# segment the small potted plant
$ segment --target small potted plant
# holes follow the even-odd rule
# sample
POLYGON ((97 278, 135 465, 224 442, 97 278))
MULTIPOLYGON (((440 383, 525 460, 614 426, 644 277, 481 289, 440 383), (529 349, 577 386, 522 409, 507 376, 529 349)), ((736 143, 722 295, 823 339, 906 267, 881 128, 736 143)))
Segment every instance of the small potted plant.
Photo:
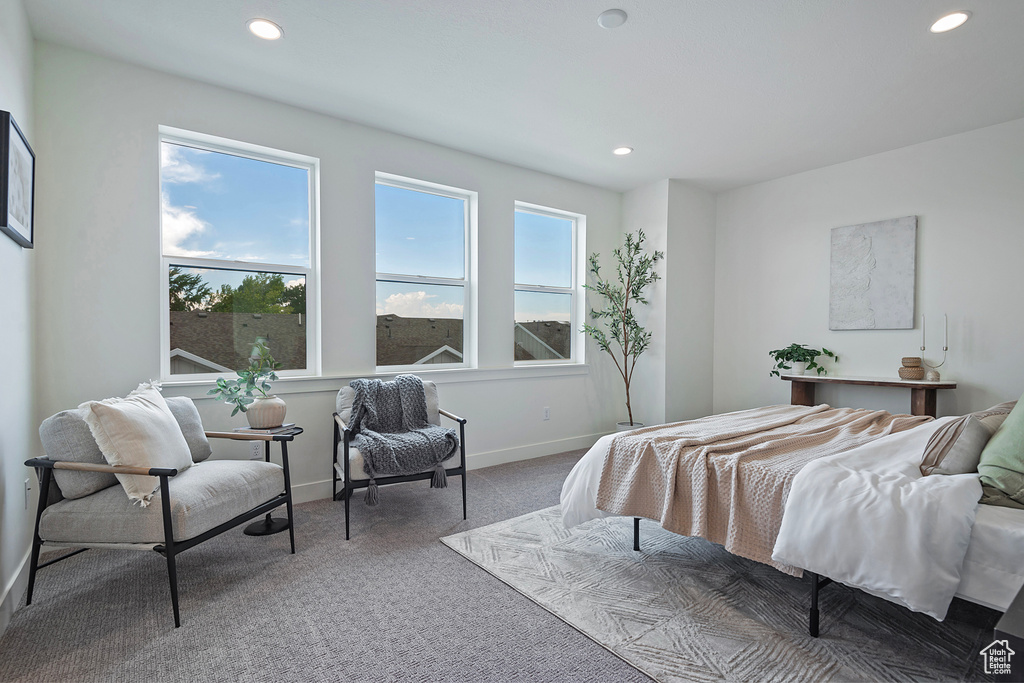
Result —
POLYGON ((818 375, 827 374, 827 370, 815 361, 820 356, 826 356, 838 362, 839 357, 830 350, 823 348, 821 350, 810 348, 804 345, 794 343, 785 348, 768 352, 775 362, 770 374, 774 376, 780 376, 780 371, 787 371, 787 374, 802 375, 808 370, 815 370, 818 375))
POLYGON ((271 387, 270 380, 278 380, 276 372, 282 365, 274 359, 267 344, 260 338, 254 346, 248 369, 237 371, 238 378, 231 379, 218 378, 216 387, 207 393, 218 399, 235 406, 231 414, 233 417, 240 411, 246 414, 250 427, 256 429, 265 429, 279 426, 283 423, 287 408, 283 399, 269 393, 271 387))

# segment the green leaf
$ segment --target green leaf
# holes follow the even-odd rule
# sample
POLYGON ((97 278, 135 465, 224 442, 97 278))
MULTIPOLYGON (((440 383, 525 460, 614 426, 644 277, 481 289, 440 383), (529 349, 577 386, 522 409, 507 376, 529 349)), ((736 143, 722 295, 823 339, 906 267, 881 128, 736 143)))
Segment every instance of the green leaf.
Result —
POLYGON ((269 380, 277 380, 279 376, 273 371, 283 365, 271 356, 269 346, 258 338, 253 345, 254 354, 249 361, 249 367, 236 371, 237 377, 233 379, 217 378, 215 388, 209 390, 206 394, 233 405, 232 417, 239 412, 246 412, 246 406, 254 401, 253 394, 257 390, 266 397, 271 387, 269 380))

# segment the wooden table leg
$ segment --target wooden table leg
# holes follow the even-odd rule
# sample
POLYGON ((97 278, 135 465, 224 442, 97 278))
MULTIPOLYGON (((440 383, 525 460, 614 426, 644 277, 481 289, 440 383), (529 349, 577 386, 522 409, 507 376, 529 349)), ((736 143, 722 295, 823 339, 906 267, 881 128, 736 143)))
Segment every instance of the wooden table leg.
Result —
POLYGON ((805 382, 794 379, 792 380, 791 395, 791 405, 811 406, 815 405, 814 397, 815 391, 815 384, 811 382, 805 382))
POLYGON ((937 392, 934 388, 920 387, 913 387, 911 390, 911 415, 924 415, 934 417, 936 416, 936 400, 937 392))

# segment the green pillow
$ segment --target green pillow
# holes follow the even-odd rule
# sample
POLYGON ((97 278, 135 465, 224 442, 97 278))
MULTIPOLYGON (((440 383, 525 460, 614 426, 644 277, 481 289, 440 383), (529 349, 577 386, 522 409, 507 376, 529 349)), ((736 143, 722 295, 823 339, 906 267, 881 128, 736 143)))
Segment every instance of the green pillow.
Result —
POLYGON ((982 485, 996 488, 1018 502, 1024 503, 1024 398, 1023 396, 989 441, 982 452, 978 469, 982 485))

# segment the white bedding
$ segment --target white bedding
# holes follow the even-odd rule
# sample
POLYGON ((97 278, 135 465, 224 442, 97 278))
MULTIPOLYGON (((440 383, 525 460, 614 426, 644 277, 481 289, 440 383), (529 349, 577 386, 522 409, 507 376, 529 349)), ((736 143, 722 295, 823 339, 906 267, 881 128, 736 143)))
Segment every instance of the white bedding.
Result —
POLYGON ((961 573, 961 582, 957 589, 957 596, 1000 611, 1005 611, 1013 599, 1024 585, 1024 510, 979 504, 969 545, 961 573))
MULTIPOLYGON (((867 467, 869 473, 861 476, 851 469, 831 465, 832 473, 851 478, 848 485, 855 488, 869 479, 885 482, 887 495, 868 500, 855 496, 841 500, 831 492, 816 504, 803 505, 812 509, 811 519, 822 518, 821 533, 832 541, 794 539, 793 545, 805 547, 808 557, 828 554, 827 545, 848 544, 851 554, 864 556, 856 563, 865 576, 848 576, 850 567, 829 568, 815 560, 814 566, 786 561, 906 605, 907 589, 888 586, 904 598, 887 594, 885 576, 872 576, 873 566, 880 562, 878 573, 888 572, 886 555, 898 541, 898 523, 905 519, 902 503, 908 504, 907 513, 918 517, 916 529, 904 524, 902 534, 920 546, 919 535, 947 548, 929 550, 948 565, 958 552, 963 566, 943 569, 942 600, 947 604, 950 584, 957 596, 1003 611, 1024 583, 1024 510, 975 505, 981 494, 976 475, 921 477, 918 468, 927 437, 948 419, 942 418, 909 431, 889 436, 843 454, 821 459, 867 467), (851 519, 859 522, 863 516, 865 523, 872 518, 878 529, 857 547, 850 543, 850 533, 844 533, 851 519), (951 519, 940 524, 936 518, 926 516, 933 513, 951 519), (942 506, 935 496, 942 496, 942 506)), ((604 461, 614 434, 603 437, 580 459, 563 484, 561 498, 563 522, 568 529, 591 519, 609 516, 596 508, 596 497, 604 461)), ((915 560, 916 571, 901 572, 910 584, 929 584, 937 572, 934 566, 922 560, 915 560)), ((946 608, 933 606, 929 613, 945 613, 946 608)), ((909 596, 916 603, 919 597, 909 596)))
POLYGON ((804 568, 942 620, 961 581, 961 571, 982 490, 976 474, 921 476, 919 466, 926 442, 936 429, 956 418, 943 418, 910 430, 880 439, 843 453, 813 461, 800 470, 793 482, 772 559, 804 568))
POLYGON ((571 528, 592 519, 611 516, 607 513, 596 508, 597 494, 604 461, 608 453, 614 433, 600 438, 595 444, 575 465, 563 483, 560 499, 562 517, 565 528, 571 528))

